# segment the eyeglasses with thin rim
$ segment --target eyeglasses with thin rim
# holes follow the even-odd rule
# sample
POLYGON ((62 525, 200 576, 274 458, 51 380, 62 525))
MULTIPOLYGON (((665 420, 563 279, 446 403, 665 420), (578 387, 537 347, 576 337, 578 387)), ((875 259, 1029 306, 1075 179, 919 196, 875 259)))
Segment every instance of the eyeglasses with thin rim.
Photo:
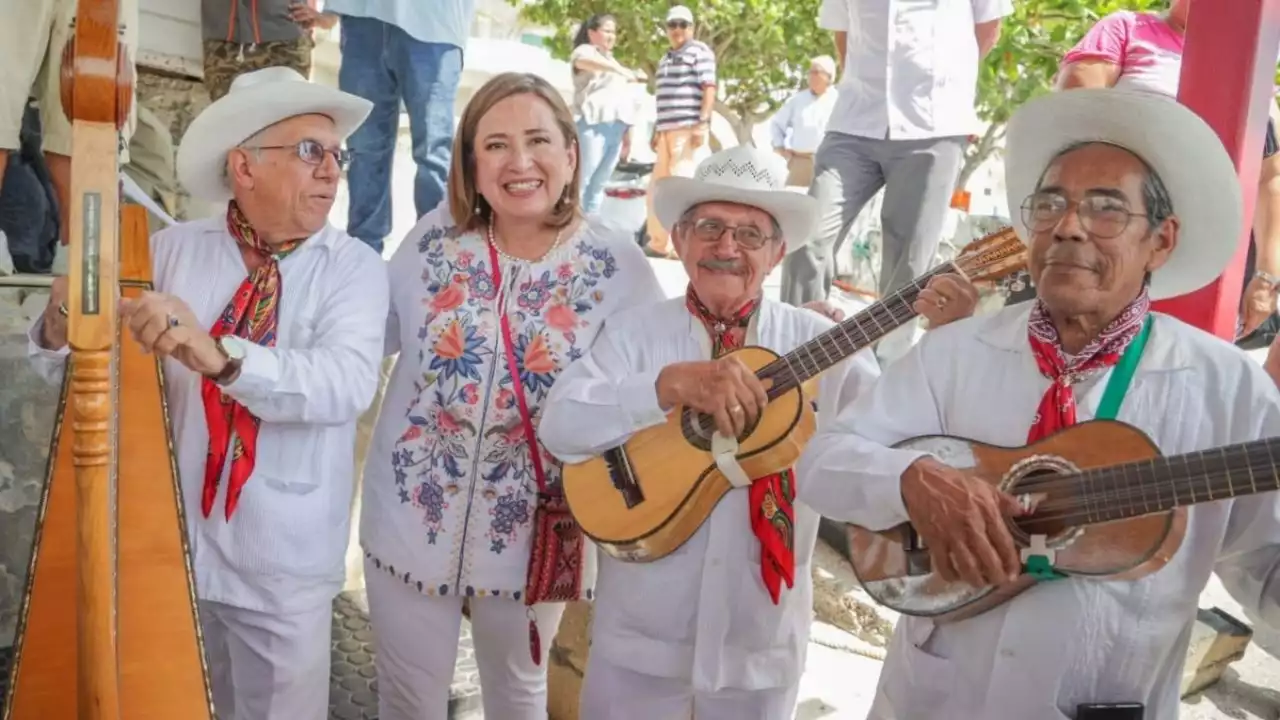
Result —
POLYGON ((295 144, 287 145, 277 145, 241 146, 244 150, 292 150, 296 152, 297 157, 308 164, 317 165, 323 164, 326 155, 333 155, 339 170, 345 170, 350 161, 351 155, 349 150, 341 148, 327 148, 318 141, 310 139, 304 139, 295 144))
POLYGON ((748 250, 755 250, 761 248, 769 241, 775 239, 774 236, 766 235, 755 226, 747 225, 734 226, 711 218, 703 218, 698 220, 691 225, 687 225, 696 239, 709 243, 718 241, 726 231, 731 231, 734 241, 741 247, 748 250))
POLYGON ((1033 232, 1046 232, 1057 226, 1074 205, 1084 231, 1102 240, 1114 238, 1125 232, 1133 217, 1146 218, 1146 214, 1131 212, 1129 206, 1121 199, 1110 195, 1088 194, 1079 201, 1070 200, 1060 193, 1051 191, 1040 191, 1027 196, 1021 207, 1023 223, 1033 232))

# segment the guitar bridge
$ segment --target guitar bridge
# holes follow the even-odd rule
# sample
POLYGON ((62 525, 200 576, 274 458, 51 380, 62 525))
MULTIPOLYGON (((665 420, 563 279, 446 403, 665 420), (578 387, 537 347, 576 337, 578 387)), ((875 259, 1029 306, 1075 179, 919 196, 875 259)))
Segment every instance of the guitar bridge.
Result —
POLYGON ((928 551, 918 534, 911 525, 907 525, 904 531, 902 544, 907 564, 907 576, 920 576, 927 575, 932 572, 931 559, 928 551))
POLYGON ((627 455, 622 448, 615 448, 605 452, 602 457, 607 466, 613 486, 620 492, 628 509, 632 509, 645 501, 644 495, 636 480, 634 472, 627 455))

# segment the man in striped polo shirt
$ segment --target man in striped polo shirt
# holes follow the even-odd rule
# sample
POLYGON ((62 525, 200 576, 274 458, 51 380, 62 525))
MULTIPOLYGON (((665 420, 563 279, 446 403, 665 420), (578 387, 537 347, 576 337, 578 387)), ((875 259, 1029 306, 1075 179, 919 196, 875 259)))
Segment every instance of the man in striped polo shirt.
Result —
POLYGON ((663 177, 674 176, 691 177, 698 162, 705 153, 716 87, 716 62, 714 53, 706 44, 694 39, 693 14, 687 6, 677 5, 670 9, 666 18, 667 32, 671 47, 659 63, 656 75, 656 118, 651 145, 657 156, 648 193, 647 254, 657 257, 675 257, 669 235, 654 215, 652 201, 654 184, 663 177))

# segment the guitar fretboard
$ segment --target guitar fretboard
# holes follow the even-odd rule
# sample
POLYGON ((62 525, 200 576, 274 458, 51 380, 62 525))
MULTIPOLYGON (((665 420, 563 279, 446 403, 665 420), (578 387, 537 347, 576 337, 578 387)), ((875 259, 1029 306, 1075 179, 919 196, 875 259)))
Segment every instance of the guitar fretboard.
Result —
POLYGON ((1061 480, 1073 483, 1076 495, 1069 503, 1048 502, 1059 507, 1047 513, 1036 512, 1036 518, 1059 520, 1072 524, 1087 524, 1127 519, 1171 510, 1175 508, 1241 496, 1280 490, 1280 470, 1277 465, 1280 454, 1280 438, 1272 438, 1168 457, 1161 457, 1083 472, 1045 481, 1047 485, 1061 480))
POLYGON ((960 272, 954 263, 947 263, 932 270, 821 335, 791 351, 758 371, 759 379, 773 381, 768 391, 769 399, 776 398, 876 342, 885 335, 918 317, 913 305, 922 290, 935 275, 960 272))

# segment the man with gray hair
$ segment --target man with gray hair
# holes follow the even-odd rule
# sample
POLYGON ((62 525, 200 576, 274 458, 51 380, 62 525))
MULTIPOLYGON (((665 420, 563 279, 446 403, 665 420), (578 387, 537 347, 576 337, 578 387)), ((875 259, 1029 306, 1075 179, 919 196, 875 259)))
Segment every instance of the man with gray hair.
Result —
MULTIPOLYGON (((323 720, 327 715, 331 602, 342 587, 354 474, 355 423, 373 399, 378 382, 389 299, 386 269, 375 251, 326 223, 347 156, 340 143, 370 113, 368 101, 307 81, 292 68, 274 67, 237 76, 228 92, 194 119, 176 155, 179 180, 195 197, 226 204, 222 215, 176 225, 154 235, 150 242, 155 291, 122 302, 120 320, 140 345, 162 358, 201 623, 216 714, 233 720, 323 720)), ((29 352, 38 370, 49 379, 60 377, 68 352, 64 277, 55 284, 48 308, 32 328, 29 352)))
MULTIPOLYGON (((694 178, 668 178, 656 185, 655 211, 672 236, 690 282, 685 296, 611 316, 589 351, 560 375, 545 404, 538 433, 548 451, 570 464, 623 444, 634 432, 661 424, 678 405, 716 416, 717 440, 733 439, 728 459, 768 403, 763 382, 731 351, 751 344, 784 354, 815 339, 834 324, 817 313, 763 298, 762 283, 784 255, 803 245, 814 222, 814 199, 785 189, 786 166, 778 155, 746 145, 718 152, 700 164, 694 178)), ((743 484, 727 493, 689 540, 674 553, 645 563, 600 557, 590 654, 581 700, 581 717, 635 720, 697 717, 701 720, 776 720, 793 716, 812 614, 811 562, 819 522, 816 510, 793 500, 808 480, 788 470, 750 480, 739 466, 743 484)), ((820 376, 814 395, 819 426, 873 384, 879 369, 870 351, 841 360, 820 376)), ((970 313, 977 297, 942 275, 915 305, 936 326, 970 313)))
POLYGON ((830 56, 822 55, 811 60, 807 75, 807 88, 796 93, 785 102, 769 123, 773 149, 788 161, 787 186, 808 188, 813 179, 814 155, 826 132, 832 111, 839 97, 839 91, 832 86, 836 78, 836 63, 830 56))

